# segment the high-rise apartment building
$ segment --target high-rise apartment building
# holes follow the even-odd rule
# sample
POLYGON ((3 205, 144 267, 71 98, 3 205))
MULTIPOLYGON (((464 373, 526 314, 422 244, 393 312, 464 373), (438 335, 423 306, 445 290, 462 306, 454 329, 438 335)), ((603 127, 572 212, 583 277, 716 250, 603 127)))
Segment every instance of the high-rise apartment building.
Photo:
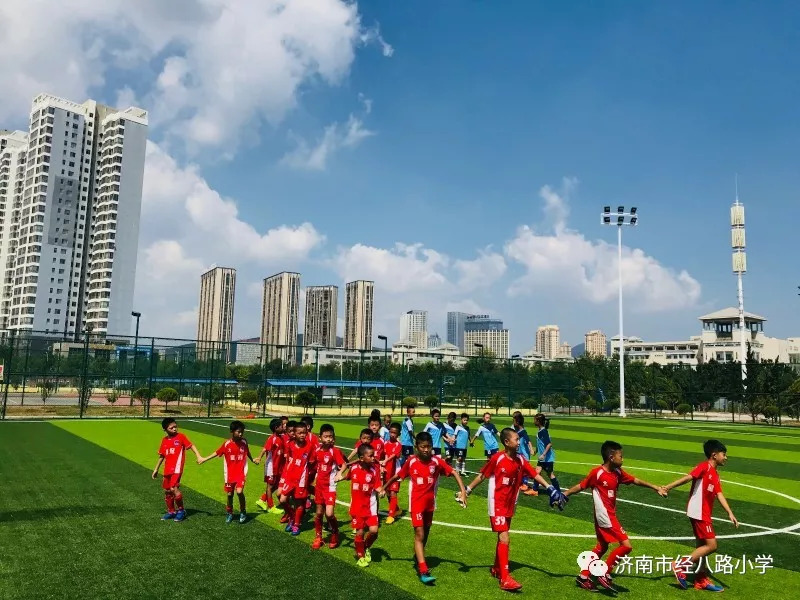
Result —
POLYGON ((310 286, 306 287, 304 334, 304 345, 316 345, 330 347, 335 347, 336 343, 338 300, 338 286, 327 285, 329 286, 310 286))
POLYGON ((466 319, 471 316, 469 313, 452 311, 447 313, 447 342, 458 347, 460 352, 464 354, 464 330, 466 319))
POLYGON ((0 290, 0 330, 7 330, 11 306, 13 283, 12 273, 15 266, 15 250, 18 242, 17 237, 25 176, 26 158, 28 146, 28 138, 26 132, 1 130, 0 135, 0 216, 0 267, 5 275, 0 290))
POLYGON ((418 348, 427 348, 428 343, 427 322, 428 311, 420 310, 410 310, 402 315, 400 321, 399 340, 402 342, 408 342, 418 348))
POLYGON ((300 274, 292 272, 282 272, 263 280, 261 336, 261 343, 265 345, 262 360, 268 361, 279 359, 288 363, 295 362, 298 329, 298 322, 300 287, 300 274))
POLYGON ((605 334, 600 330, 593 330, 585 333, 585 355, 592 356, 607 357, 607 339, 605 334))
MULTIPOLYGON (((135 277, 145 153, 148 123, 147 111, 133 107, 121 110, 102 105, 92 100, 79 104, 42 93, 33 100, 22 181, 16 179, 13 197, 0 219, 2 231, 10 233, 3 262, 3 296, 0 305, 6 306, 6 325, 12 329, 72 335, 90 327, 95 333, 127 334, 130 329, 135 277)), ((16 140, 11 142, 7 133, 4 151, 16 146, 19 162, 19 136, 17 131, 16 140)))
POLYGON ((560 331, 558 325, 548 325, 537 328, 535 349, 537 353, 545 359, 553 359, 558 356, 560 348, 560 331))
POLYGON ((373 281, 358 280, 346 283, 345 332, 344 343, 345 349, 356 350, 372 350, 373 316, 373 301, 374 285, 373 281))
POLYGON ((572 346, 567 342, 562 342, 559 346, 556 358, 562 359, 566 359, 571 358, 572 350, 572 346))
POLYGON ((502 320, 493 318, 488 315, 471 315, 466 318, 464 328, 464 356, 479 356, 487 354, 497 358, 509 358, 509 331, 504 328, 502 320))
POLYGON ((437 332, 429 335, 428 336, 427 348, 439 348, 442 344, 441 337, 437 332))
MULTIPOLYGON (((232 362, 232 337, 235 293, 236 275, 236 270, 232 268, 215 267, 203 274, 201 280, 197 334, 197 357, 202 360, 207 357, 211 349, 223 351, 226 362, 232 362)), ((220 356, 218 352, 215 356, 220 356)))

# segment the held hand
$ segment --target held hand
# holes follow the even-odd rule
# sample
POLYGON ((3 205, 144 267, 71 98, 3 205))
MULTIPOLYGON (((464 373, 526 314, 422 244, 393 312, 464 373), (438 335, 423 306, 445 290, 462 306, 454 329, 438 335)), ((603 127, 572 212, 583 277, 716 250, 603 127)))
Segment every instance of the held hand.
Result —
POLYGON ((667 497, 668 496, 668 492, 664 486, 659 486, 656 490, 659 496, 663 497, 667 497))
POLYGON ((739 527, 739 523, 735 516, 734 516, 732 512, 729 512, 728 514, 731 521, 737 529, 739 527))
POLYGON ((470 447, 474 447, 474 442, 470 442, 470 447))
POLYGON ((158 470, 154 470, 152 473, 152 479, 157 479, 158 475, 158 470))
POLYGON ((467 498, 466 494, 460 494, 460 503, 462 507, 462 508, 466 509, 467 507, 467 498))
POLYGON ((539 462, 543 462, 544 458, 544 456, 543 455, 539 455, 537 458, 538 463, 539 462))
POLYGON ((200 465, 203 463, 202 457, 198 456, 196 459, 197 464, 200 465))
POLYGON ((259 457, 253 460, 254 464, 258 465, 260 462, 261 458, 259 457))
POLYGON ((377 489, 378 496, 382 498, 386 496, 386 492, 384 488, 382 487, 381 487, 377 489))

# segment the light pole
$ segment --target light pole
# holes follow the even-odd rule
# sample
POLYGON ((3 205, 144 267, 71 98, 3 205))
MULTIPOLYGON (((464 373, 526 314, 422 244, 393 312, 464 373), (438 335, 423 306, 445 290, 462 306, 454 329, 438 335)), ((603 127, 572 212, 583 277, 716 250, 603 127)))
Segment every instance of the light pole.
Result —
POLYGON ((735 202, 731 209, 732 270, 737 276, 738 306, 740 337, 740 350, 741 378, 744 385, 747 374, 747 355, 745 337, 745 318, 743 292, 743 275, 747 272, 744 206, 739 202, 738 193, 738 182, 737 180, 735 202))
POLYGON ((616 213, 612 214, 610 206, 604 206, 604 210, 601 216, 603 225, 616 226, 618 230, 618 256, 619 332, 620 396, 620 417, 626 417, 625 400, 624 357, 623 312, 623 292, 622 269, 622 230, 623 226, 636 226, 638 222, 638 215, 636 207, 631 207, 629 212, 626 212, 624 206, 618 206, 616 213))
MULTIPOLYGON (((136 320, 135 332, 134 349, 133 371, 133 375, 131 389, 131 393, 133 393, 136 382, 136 371, 138 351, 138 346, 139 328, 141 313, 136 311, 132 311, 131 314, 136 320)), ((132 399, 131 404, 132 406, 132 399)))
POLYGON ((388 351, 388 341, 387 336, 381 335, 377 335, 378 339, 384 341, 384 352, 383 387, 383 406, 385 410, 386 404, 386 393, 387 379, 388 367, 387 363, 388 351))
POLYGON ((508 360, 509 370, 508 377, 508 381, 507 402, 508 406, 509 416, 511 415, 511 408, 513 403, 512 386, 512 379, 514 367, 514 361, 520 358, 521 355, 515 354, 508 360))

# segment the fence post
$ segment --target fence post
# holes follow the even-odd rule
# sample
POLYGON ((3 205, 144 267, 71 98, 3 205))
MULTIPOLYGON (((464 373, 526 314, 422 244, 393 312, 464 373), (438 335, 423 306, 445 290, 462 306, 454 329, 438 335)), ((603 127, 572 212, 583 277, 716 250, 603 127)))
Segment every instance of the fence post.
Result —
POLYGON ((10 343, 9 358, 7 368, 4 373, 4 377, 5 381, 3 399, 1 419, 5 419, 7 407, 8 391, 11 374, 11 368, 13 357, 15 342, 15 330, 11 330, 10 335, 10 343))
POLYGON ((81 380, 81 384, 79 388, 79 418, 83 418, 84 412, 84 404, 88 402, 88 397, 84 399, 84 395, 87 395, 88 387, 88 367, 89 335, 91 330, 88 325, 85 330, 84 349, 84 354, 83 371, 81 380))
POLYGON ((211 406, 213 390, 213 375, 215 352, 214 354, 213 349, 210 354, 211 359, 209 365, 210 372, 209 373, 209 382, 207 404, 207 418, 211 418, 211 406))
POLYGON ((23 369, 22 392, 20 405, 24 407, 25 388, 26 390, 27 379, 28 363, 30 351, 30 342, 26 345, 26 349, 25 360, 23 369))
POLYGON ((149 418, 150 414, 150 404, 152 400, 153 390, 153 381, 154 359, 154 337, 151 337, 150 358, 149 374, 148 385, 148 396, 146 404, 145 414, 145 418, 149 418))

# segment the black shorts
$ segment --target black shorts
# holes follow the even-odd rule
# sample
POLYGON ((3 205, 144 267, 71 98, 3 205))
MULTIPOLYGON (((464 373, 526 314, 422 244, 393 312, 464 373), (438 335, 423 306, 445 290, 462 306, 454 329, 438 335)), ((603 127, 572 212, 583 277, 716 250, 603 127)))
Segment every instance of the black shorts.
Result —
POLYGON ((467 448, 456 448, 458 449, 454 449, 455 455, 457 459, 457 460, 461 461, 465 460, 467 452, 467 448))
POLYGON ((539 461, 538 463, 537 461, 537 466, 541 467, 544 472, 548 474, 548 476, 551 476, 553 471, 554 466, 554 462, 550 461, 546 462, 543 462, 539 461))
POLYGON ((438 455, 437 456, 442 454, 442 452, 441 448, 433 448, 432 451, 434 455, 438 455))
POLYGON ((406 457, 410 456, 414 454, 414 447, 412 446, 402 446, 402 457, 406 457))
POLYGON ((455 448, 445 447, 444 452, 444 454, 446 458, 451 459, 455 457, 455 448))
POLYGON ((487 458, 491 458, 494 454, 498 453, 499 449, 495 449, 491 450, 485 450, 485 455, 487 458))

